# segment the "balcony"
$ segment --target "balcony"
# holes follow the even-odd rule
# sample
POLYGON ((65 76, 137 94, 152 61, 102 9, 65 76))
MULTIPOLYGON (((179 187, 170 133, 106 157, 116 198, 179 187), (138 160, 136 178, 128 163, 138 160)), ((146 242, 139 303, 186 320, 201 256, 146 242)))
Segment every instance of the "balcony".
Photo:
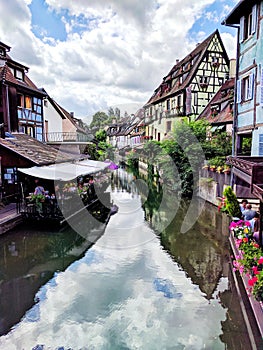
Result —
POLYGON ((92 141, 93 137, 91 134, 82 134, 74 132, 51 132, 45 134, 45 139, 47 143, 79 143, 84 142, 84 143, 92 141))
POLYGON ((227 163, 233 166, 233 174, 234 174, 249 184, 252 195, 253 194, 262 201, 263 199, 263 157, 238 156, 234 157, 232 156, 227 156, 227 163))

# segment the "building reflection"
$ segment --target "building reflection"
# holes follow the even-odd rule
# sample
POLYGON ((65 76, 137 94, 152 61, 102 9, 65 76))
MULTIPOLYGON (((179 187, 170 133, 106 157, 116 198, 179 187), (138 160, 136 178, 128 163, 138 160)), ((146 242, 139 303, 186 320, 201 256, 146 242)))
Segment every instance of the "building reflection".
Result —
POLYGON ((96 227, 92 227, 92 240, 85 239, 68 226, 61 232, 51 230, 47 231, 33 228, 20 227, 15 231, 0 238, 0 335, 5 334, 16 324, 21 320, 27 310, 31 308, 37 300, 34 299, 37 291, 53 277, 55 272, 63 271, 72 263, 83 256, 86 251, 95 241, 94 232, 97 234, 97 240, 103 233, 106 226, 98 222, 96 227))

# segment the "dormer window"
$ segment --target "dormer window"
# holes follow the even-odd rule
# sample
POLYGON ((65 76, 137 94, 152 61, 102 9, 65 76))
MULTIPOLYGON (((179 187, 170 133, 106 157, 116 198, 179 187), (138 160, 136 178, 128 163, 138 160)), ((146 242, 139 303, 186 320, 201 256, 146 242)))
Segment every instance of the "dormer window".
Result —
POLYGON ((11 71, 14 77, 19 80, 23 81, 24 79, 24 71, 21 69, 14 67, 9 67, 9 68, 11 71))
POLYGON ((2 48, 0 48, 0 56, 5 56, 5 50, 2 48))
POLYGON ((18 69, 16 69, 15 72, 15 77, 20 80, 23 80, 23 71, 18 69))

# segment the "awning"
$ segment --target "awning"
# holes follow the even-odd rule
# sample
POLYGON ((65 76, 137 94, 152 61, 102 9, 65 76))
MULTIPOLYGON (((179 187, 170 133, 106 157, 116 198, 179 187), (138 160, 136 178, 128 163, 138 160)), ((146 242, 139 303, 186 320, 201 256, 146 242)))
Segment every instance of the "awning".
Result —
POLYGON ((33 177, 45 179, 54 180, 67 181, 72 180, 80 176, 84 176, 89 174, 93 174, 103 170, 109 166, 109 164, 103 162, 86 159, 85 160, 73 162, 61 163, 54 164, 46 166, 36 166, 29 168, 18 168, 18 171, 33 177))

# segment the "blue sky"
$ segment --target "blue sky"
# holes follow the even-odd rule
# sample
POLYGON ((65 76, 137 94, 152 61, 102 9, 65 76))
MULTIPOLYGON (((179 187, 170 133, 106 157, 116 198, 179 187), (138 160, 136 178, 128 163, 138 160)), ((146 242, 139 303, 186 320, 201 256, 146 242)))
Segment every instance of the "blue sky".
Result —
POLYGON ((63 11, 62 13, 58 13, 53 10, 52 12, 44 0, 33 0, 29 6, 32 16, 32 31, 40 40, 45 36, 52 37, 58 40, 65 41, 67 36, 66 29, 65 31, 65 26, 61 19, 63 15, 68 19, 69 19, 68 15, 68 11, 63 11))
POLYGON ((86 0, 13 0, 0 2, 0 11, 6 15, 1 18, 0 27, 0 40, 12 47, 10 54, 12 58, 30 67, 29 75, 38 87, 42 87, 60 104, 69 111, 74 111, 76 116, 89 118, 99 110, 106 110, 112 106, 126 106, 120 111, 132 113, 145 104, 163 78, 175 63, 176 59, 183 59, 197 44, 218 28, 230 58, 235 58, 236 34, 235 30, 221 25, 222 21, 235 5, 238 0, 97 0, 93 2, 86 0), (133 110, 128 109, 127 105, 132 106, 133 110))

